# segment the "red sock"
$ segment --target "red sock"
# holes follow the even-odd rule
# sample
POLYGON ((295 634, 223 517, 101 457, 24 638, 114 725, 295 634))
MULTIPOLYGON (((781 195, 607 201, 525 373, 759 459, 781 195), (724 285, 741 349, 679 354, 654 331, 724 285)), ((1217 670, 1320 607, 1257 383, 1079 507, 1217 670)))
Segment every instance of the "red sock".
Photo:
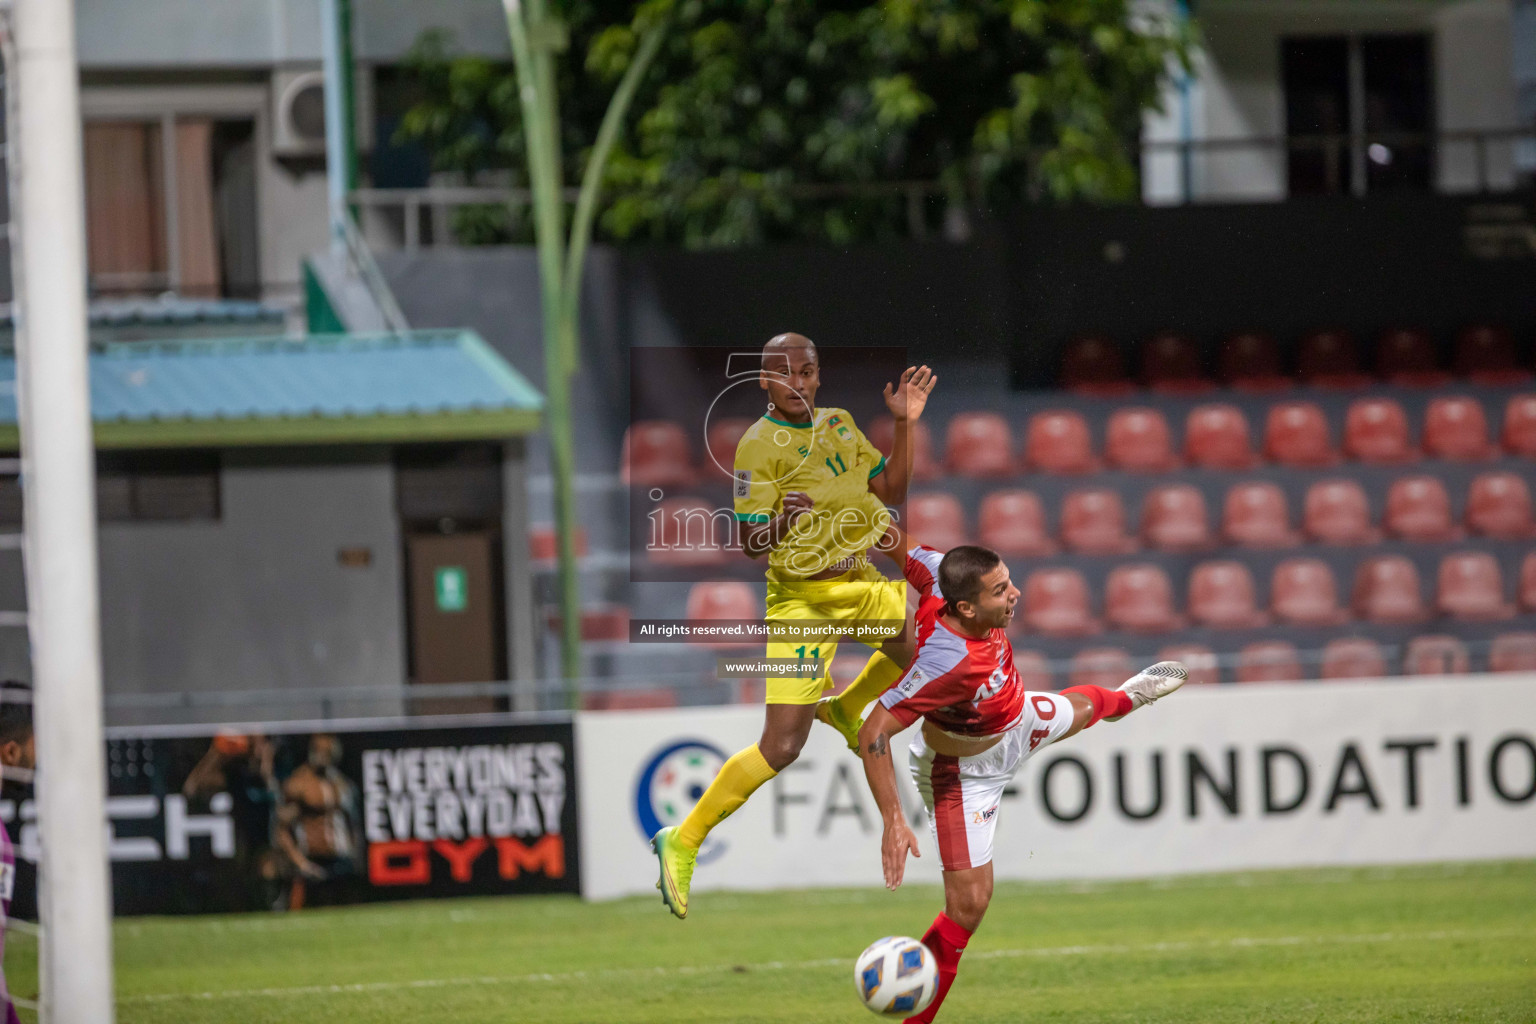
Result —
POLYGON ((921 1013, 906 1020, 903 1024, 931 1024, 946 996, 956 976, 961 955, 972 934, 941 912, 921 940, 933 953, 937 961, 939 976, 936 994, 932 1003, 921 1013))
POLYGON ((1134 709, 1130 695, 1120 690, 1111 690, 1090 684, 1069 687, 1061 691, 1061 695, 1076 693, 1087 697, 1093 705, 1093 713, 1085 728, 1094 724, 1100 719, 1107 716, 1118 717, 1129 713, 1134 709))

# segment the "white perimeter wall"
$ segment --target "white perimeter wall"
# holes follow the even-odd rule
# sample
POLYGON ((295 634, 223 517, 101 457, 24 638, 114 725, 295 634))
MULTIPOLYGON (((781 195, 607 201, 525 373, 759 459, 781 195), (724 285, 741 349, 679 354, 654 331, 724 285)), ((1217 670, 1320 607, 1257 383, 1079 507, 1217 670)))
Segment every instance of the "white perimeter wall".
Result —
MULTIPOLYGON (((1120 723, 1106 723, 1040 752, 1027 763, 1001 806, 994 862, 1000 879, 1125 877, 1300 866, 1536 857, 1536 677, 1511 675, 1418 680, 1191 688, 1120 723), (1236 810, 1230 812, 1191 763, 1191 758, 1235 794, 1236 810), (1119 807, 1144 813, 1152 807, 1154 759, 1162 761, 1161 809, 1139 821, 1119 807), (1414 744, 1413 794, 1404 744, 1414 744), (1268 804, 1266 809, 1265 750, 1290 751, 1269 754, 1268 804), (1116 784, 1116 764, 1124 764, 1125 786, 1116 784), (1049 808, 1041 786, 1049 777, 1049 808)), ((581 714, 576 727, 584 892, 591 899, 655 893, 656 869, 640 823, 648 807, 662 825, 679 821, 723 757, 757 740, 763 723, 761 707, 581 714), (684 744, 652 771, 658 754, 684 744)), ((694 881, 694 891, 880 885, 879 820, 857 760, 830 729, 817 725, 800 759, 712 834, 694 881)), ((909 880, 935 883, 940 867, 925 819, 916 824, 923 857, 909 864, 909 880)), ((904 768, 909 731, 897 745, 899 773, 913 818, 923 817, 904 768)))

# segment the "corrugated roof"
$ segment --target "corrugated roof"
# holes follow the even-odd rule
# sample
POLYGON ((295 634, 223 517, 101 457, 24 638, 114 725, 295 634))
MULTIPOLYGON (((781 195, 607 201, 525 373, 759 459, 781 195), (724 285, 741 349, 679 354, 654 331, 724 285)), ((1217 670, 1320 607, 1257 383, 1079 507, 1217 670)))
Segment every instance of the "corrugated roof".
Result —
MULTIPOLYGON (((90 360, 92 410, 99 447, 147 447, 335 443, 503 437, 537 430, 543 397, 473 331, 423 331, 394 335, 120 343, 93 347, 90 360)), ((0 443, 15 437, 15 386, 15 355, 0 353, 0 443)))

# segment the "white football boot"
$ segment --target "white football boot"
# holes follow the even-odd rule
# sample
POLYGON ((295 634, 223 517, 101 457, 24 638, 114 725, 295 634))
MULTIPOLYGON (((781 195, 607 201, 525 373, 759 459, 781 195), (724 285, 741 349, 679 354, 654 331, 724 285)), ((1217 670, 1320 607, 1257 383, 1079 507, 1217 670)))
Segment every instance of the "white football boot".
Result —
MULTIPOLYGON (((1117 688, 1131 696, 1133 710, 1149 705, 1177 690, 1188 680, 1187 667, 1178 661, 1162 661, 1145 669, 1117 688)), ((1118 721, 1122 716, 1105 717, 1105 721, 1118 721)))

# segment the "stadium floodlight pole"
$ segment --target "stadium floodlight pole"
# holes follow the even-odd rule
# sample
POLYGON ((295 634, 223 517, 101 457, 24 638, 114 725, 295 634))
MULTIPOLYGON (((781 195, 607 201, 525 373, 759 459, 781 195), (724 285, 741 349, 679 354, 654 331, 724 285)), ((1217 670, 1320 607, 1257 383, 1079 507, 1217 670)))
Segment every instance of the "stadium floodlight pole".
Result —
POLYGON ((73 3, 68 0, 14 0, 16 112, 15 218, 19 221, 18 404, 24 486, 25 565, 34 676, 36 741, 41 766, 36 783, 41 852, 40 884, 42 1020, 64 1024, 109 1024, 114 1018, 110 923, 110 884, 106 845, 94 455, 89 399, 81 126, 73 3))
POLYGON ((343 48, 341 0, 321 0, 321 40, 323 65, 327 190, 331 249, 333 257, 343 257, 347 248, 345 219, 348 215, 346 201, 349 182, 350 149, 346 135, 349 119, 346 115, 346 91, 343 70, 343 48))
POLYGON ((580 674, 580 600, 575 551, 574 448, 572 434, 570 384, 579 367, 580 288, 603 172, 639 83, 661 47, 673 8, 672 0, 653 0, 642 9, 649 17, 635 52, 607 108, 583 175, 568 237, 566 233, 555 56, 569 45, 565 24, 551 15, 545 0, 502 0, 507 19, 524 125, 539 260, 546 380, 546 413, 549 433, 558 549, 561 622, 561 669, 568 686, 567 699, 573 708, 579 700, 574 681, 580 674))

